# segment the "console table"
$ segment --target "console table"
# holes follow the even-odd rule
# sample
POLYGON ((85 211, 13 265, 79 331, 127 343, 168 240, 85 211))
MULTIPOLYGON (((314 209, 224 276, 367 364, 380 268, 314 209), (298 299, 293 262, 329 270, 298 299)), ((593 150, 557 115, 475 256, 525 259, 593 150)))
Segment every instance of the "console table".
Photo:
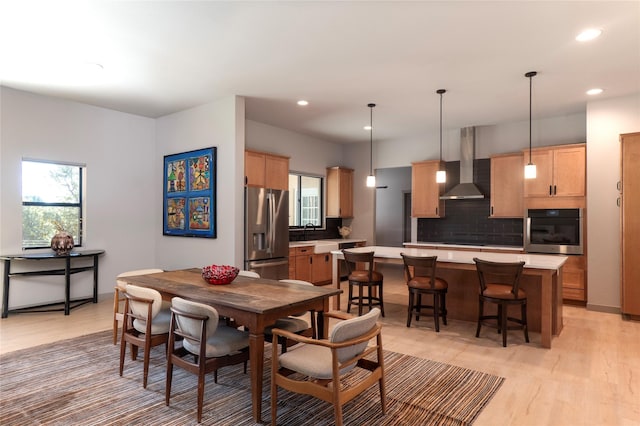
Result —
POLYGON ((2 310, 2 318, 6 318, 9 312, 42 312, 59 311, 64 310, 64 315, 69 315, 71 309, 89 302, 97 303, 98 289, 98 258, 106 251, 102 250, 86 250, 82 251, 72 251, 65 255, 58 255, 54 252, 10 255, 1 255, 0 260, 4 260, 4 276, 2 310), (65 275, 65 297, 64 302, 51 303, 47 304, 26 307, 9 311, 9 300, 10 278, 20 276, 50 276, 52 275, 65 275), (70 299, 70 277, 72 274, 93 270, 93 296, 91 297, 73 300, 70 299), (40 260, 53 261, 64 261, 64 268, 54 269, 41 269, 18 272, 12 272, 11 267, 12 263, 25 261, 42 261, 40 260), (93 258, 93 264, 89 266, 81 266, 71 267, 71 259, 93 258), (64 303, 64 308, 56 308, 42 309, 62 304, 64 303))

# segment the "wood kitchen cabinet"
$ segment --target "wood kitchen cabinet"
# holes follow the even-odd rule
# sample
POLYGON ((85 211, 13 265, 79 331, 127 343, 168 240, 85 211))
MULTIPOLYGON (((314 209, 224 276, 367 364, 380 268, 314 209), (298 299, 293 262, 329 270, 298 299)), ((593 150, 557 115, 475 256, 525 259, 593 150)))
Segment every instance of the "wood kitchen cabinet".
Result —
POLYGON ((353 169, 341 167, 331 167, 327 169, 326 187, 327 217, 332 217, 349 218, 353 217, 353 169))
POLYGON ((297 279, 312 282, 312 260, 314 249, 313 244, 308 246, 300 246, 294 248, 295 255, 294 257, 290 257, 289 262, 295 264, 295 275, 289 277, 292 279, 297 279))
MULTIPOLYGON (((535 179, 524 179, 524 192, 526 198, 537 197, 584 197, 586 185, 586 144, 567 145, 539 148, 532 150, 531 155, 531 162, 536 165, 537 175, 535 179)), ((529 153, 527 149, 524 154, 524 162, 529 163, 529 153)))
POLYGON ((563 282, 562 291, 564 300, 578 302, 586 303, 586 256, 582 255, 570 255, 563 266, 563 282))
POLYGON ((329 253, 320 253, 318 254, 314 254, 312 258, 311 278, 311 282, 317 285, 322 285, 331 283, 332 279, 332 255, 329 253))
POLYGON ((424 161, 412 163, 412 193, 411 197, 412 207, 411 217, 428 218, 439 218, 445 216, 444 201, 439 198, 442 194, 444 190, 444 183, 436 183, 436 172, 445 164, 437 160, 424 161))
POLYGON ((314 253, 314 245, 300 246, 289 249, 290 258, 289 259, 289 278, 307 281, 317 285, 322 285, 330 283, 332 279, 332 255, 329 253, 314 253))
POLYGON ((622 248, 621 259, 621 309, 623 315, 628 315, 636 319, 640 319, 640 264, 639 260, 640 246, 640 197, 640 141, 640 133, 633 133, 620 135, 621 147, 621 174, 622 178, 621 185, 621 244, 622 248))
POLYGON ((508 154, 492 156, 490 169, 491 177, 491 195, 490 218, 520 218, 524 217, 524 159, 522 153, 512 153, 508 154))
POLYGON ((267 153, 245 150, 245 185, 250 186, 277 189, 288 190, 289 161, 288 157, 267 153))

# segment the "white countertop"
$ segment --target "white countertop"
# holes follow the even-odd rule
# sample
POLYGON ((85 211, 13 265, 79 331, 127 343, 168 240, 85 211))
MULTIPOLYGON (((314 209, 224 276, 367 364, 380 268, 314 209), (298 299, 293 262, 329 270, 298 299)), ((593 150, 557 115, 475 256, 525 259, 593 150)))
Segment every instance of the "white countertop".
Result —
MULTIPOLYGON (((527 254, 513 253, 503 253, 474 251, 466 250, 462 251, 458 250, 429 249, 413 248, 374 246, 367 246, 365 247, 350 249, 350 251, 359 252, 367 252, 374 251, 376 257, 395 259, 401 259, 400 253, 404 253, 412 256, 438 256, 438 261, 454 263, 474 264, 473 258, 476 257, 483 260, 499 262, 514 262, 525 261, 525 268, 558 270, 566 261, 568 257, 561 255, 527 254)), ((330 252, 342 259, 342 252, 338 250, 330 252)))
POLYGON ((524 250, 524 247, 508 246, 494 246, 484 245, 480 246, 472 245, 462 245, 442 243, 416 242, 407 242, 402 244, 405 246, 409 245, 414 246, 421 246, 436 247, 439 249, 454 249, 458 248, 469 249, 475 249, 480 250, 484 249, 495 250, 503 250, 507 251, 508 250, 512 251, 517 250, 524 250))

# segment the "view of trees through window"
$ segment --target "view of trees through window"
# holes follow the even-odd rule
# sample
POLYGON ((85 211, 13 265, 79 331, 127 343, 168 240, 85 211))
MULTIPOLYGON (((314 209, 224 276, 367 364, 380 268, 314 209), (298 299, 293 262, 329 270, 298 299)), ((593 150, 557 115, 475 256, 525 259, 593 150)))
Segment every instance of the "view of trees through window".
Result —
POLYGON ((301 227, 310 224, 319 228, 322 224, 322 178, 320 177, 297 174, 289 174, 289 226, 294 227, 301 227))
POLYGON ((50 247, 51 239, 58 229, 62 229, 72 235, 76 246, 80 246, 82 242, 82 166, 44 162, 29 160, 22 160, 22 230, 23 248, 37 248, 50 247))

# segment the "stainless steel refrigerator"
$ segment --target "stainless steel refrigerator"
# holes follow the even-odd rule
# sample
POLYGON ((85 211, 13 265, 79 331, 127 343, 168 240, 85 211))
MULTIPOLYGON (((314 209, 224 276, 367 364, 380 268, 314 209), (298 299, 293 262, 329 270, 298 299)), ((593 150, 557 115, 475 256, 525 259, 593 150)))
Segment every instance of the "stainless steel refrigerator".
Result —
POLYGON ((279 279, 288 279, 288 257, 289 239, 288 216, 288 191, 282 190, 247 187, 245 193, 245 269, 257 272, 262 278, 279 279))

